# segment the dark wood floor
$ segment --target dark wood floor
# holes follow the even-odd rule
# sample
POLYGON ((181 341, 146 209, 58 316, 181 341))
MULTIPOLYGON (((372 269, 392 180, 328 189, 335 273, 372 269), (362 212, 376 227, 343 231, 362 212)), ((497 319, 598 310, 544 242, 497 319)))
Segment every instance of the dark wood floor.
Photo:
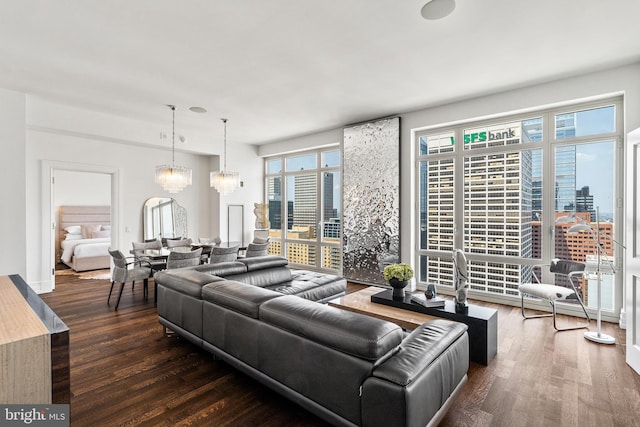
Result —
MULTIPOLYGON (((76 275, 58 275, 55 292, 40 295, 70 328, 71 362, 71 426, 108 426, 131 425, 167 426, 189 425, 194 426, 326 426, 323 421, 222 362, 212 360, 209 354, 182 340, 163 337, 153 300, 153 285, 151 281, 149 300, 143 300, 141 283, 133 291, 127 284, 117 313, 106 302, 110 284, 108 280, 81 279, 76 275)), ((603 323, 603 331, 616 337, 618 343, 613 346, 598 345, 584 339, 582 331, 554 332, 549 319, 522 320, 517 308, 486 304, 499 310, 499 332, 498 353, 488 366, 471 364, 468 383, 440 426, 640 426, 640 378, 625 362, 625 332, 614 324, 603 323)), ((361 285, 349 284, 349 291, 357 290, 361 285)), ((573 318, 561 317, 569 323, 573 318)))

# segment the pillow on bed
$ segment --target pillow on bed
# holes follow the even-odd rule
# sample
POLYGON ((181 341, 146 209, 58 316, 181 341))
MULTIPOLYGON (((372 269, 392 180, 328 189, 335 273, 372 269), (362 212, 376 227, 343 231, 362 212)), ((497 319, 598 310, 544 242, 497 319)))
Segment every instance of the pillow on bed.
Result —
POLYGON ((64 228, 65 231, 70 234, 74 234, 81 235, 82 233, 82 228, 80 225, 77 225, 73 226, 69 226, 64 228))
POLYGON ((82 234, 77 234, 67 233, 65 237, 65 240, 79 240, 83 238, 82 234))
POLYGON ((106 238, 110 237, 110 230, 101 230, 99 231, 93 231, 91 234, 91 238, 106 238))
POLYGON ((90 225, 86 224, 81 226, 82 228, 82 234, 83 238, 88 239, 86 238, 91 238, 91 233, 100 231, 100 225, 90 225))

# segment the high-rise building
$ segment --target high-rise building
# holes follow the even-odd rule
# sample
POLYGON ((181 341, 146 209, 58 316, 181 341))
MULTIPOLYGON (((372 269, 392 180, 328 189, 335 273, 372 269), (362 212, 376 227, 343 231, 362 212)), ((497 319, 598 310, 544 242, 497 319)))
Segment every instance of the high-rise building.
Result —
POLYGON ((332 219, 338 218, 338 213, 334 206, 334 193, 333 189, 334 185, 334 172, 324 172, 323 175, 323 217, 325 222, 332 219))
MULTIPOLYGON (((568 233, 568 229, 577 223, 560 223, 556 222, 554 233, 554 257, 556 258, 588 263, 595 257, 597 257, 598 250, 597 243, 592 234, 583 232, 577 233, 568 233)), ((601 237, 600 242, 604 255, 613 260, 613 223, 609 222, 603 222, 599 223, 601 237)), ((541 225, 540 221, 534 221, 532 225, 533 245, 533 258, 541 258, 542 244, 541 225)), ((588 306, 589 300, 589 293, 588 286, 591 280, 578 279, 577 282, 584 304, 588 306)), ((590 212, 575 212, 576 217, 595 228, 595 224, 591 222, 590 212)), ((555 284, 561 286, 568 286, 565 278, 558 276, 555 284)), ((569 215, 569 212, 556 212, 555 218, 569 215)))
MULTIPOLYGON (((488 128, 465 130, 465 144, 473 144, 466 151, 462 173, 464 177, 464 233, 463 243, 465 252, 475 254, 509 256, 530 258, 532 250, 531 228, 532 216, 532 155, 532 150, 520 149, 512 151, 486 154, 475 154, 471 149, 519 144, 522 132, 522 122, 514 122, 488 128)), ((454 177, 454 158, 444 158, 420 162, 420 177, 423 193, 420 201, 422 210, 421 225, 421 248, 433 251, 451 251, 454 247, 454 177)), ((494 293, 517 295, 518 284, 530 277, 532 268, 515 264, 471 261, 468 268, 470 288, 494 293)), ((451 282, 453 275, 451 258, 429 257, 428 262, 421 260, 421 280, 436 283, 451 282)), ((427 138, 423 153, 442 152, 441 148, 445 148, 450 137, 439 135, 432 141, 427 138)), ((532 133, 525 138, 537 138, 538 123, 527 122, 527 128, 532 133)))
POLYGON ((594 208, 594 196, 589 194, 589 186, 583 186, 580 190, 576 190, 576 203, 575 201, 576 212, 590 212, 590 221, 596 221, 596 212, 594 208))
POLYGON ((273 177, 268 180, 268 189, 269 201, 268 199, 269 209, 268 213, 271 229, 277 230, 282 228, 282 183, 280 177, 273 177))
POLYGON ((312 175, 297 175, 293 177, 294 181, 293 220, 293 224, 298 227, 305 226, 317 227, 318 220, 316 215, 317 199, 317 187, 316 174, 312 175))
POLYGON ((576 201, 576 151, 577 149, 575 145, 570 145, 566 146, 558 146, 555 150, 555 212, 570 211, 575 211, 576 201))
MULTIPOLYGON (((465 251, 476 254, 510 256, 530 258, 532 253, 531 225, 532 221, 531 203, 532 187, 532 154, 530 150, 509 152, 467 157, 465 161, 465 200, 465 233, 464 241, 465 251)), ((470 282, 472 286, 485 291, 516 295, 519 283, 530 279, 531 267, 512 264, 482 263, 476 262, 470 274, 470 282)))

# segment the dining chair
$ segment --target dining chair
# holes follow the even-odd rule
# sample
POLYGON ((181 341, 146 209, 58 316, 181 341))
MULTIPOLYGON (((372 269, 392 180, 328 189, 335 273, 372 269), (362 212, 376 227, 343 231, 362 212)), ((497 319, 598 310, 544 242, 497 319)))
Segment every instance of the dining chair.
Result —
POLYGON ((268 255, 269 247, 269 243, 267 242, 265 243, 249 243, 244 256, 247 258, 251 257, 262 256, 268 255))
POLYGON ((200 264, 200 260, 202 252, 202 247, 188 252, 171 251, 167 259, 167 270, 191 266, 195 266, 200 264))
MULTIPOLYGON (((202 248, 199 248, 194 250, 186 252, 172 251, 168 255, 166 263, 166 270, 174 269, 191 266, 196 266, 201 264, 202 248)), ((158 290, 157 283, 154 279, 154 302, 158 303, 157 302, 157 294, 158 290)))
POLYGON ((151 268, 155 271, 162 270, 166 268, 166 261, 159 259, 153 259, 140 253, 137 253, 137 251, 143 251, 148 249, 157 250, 162 250, 162 244, 160 240, 155 239, 147 242, 132 242, 133 251, 137 261, 148 263, 151 268))
POLYGON ((146 299, 148 295, 148 280, 151 275, 151 267, 134 266, 139 262, 133 257, 125 257, 121 251, 108 249, 114 263, 111 280, 111 286, 107 303, 109 305, 114 285, 116 282, 120 283, 120 288, 115 309, 117 311, 123 290, 126 282, 132 282, 132 290, 134 289, 136 281, 143 280, 143 297, 146 299), (127 259, 133 259, 135 260, 132 262, 128 262, 127 259))
POLYGON ((233 261, 237 260, 239 251, 240 245, 236 245, 230 247, 214 246, 212 249, 209 261, 210 264, 214 264, 220 262, 233 261))
POLYGON ((182 238, 184 239, 176 240, 167 240, 166 242, 167 248, 182 247, 186 247, 191 246, 193 242, 191 238, 182 238))

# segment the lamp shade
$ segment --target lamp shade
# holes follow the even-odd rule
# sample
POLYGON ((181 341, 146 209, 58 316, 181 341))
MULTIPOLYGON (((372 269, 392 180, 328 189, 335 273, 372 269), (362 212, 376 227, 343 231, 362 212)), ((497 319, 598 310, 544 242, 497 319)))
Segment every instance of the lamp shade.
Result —
POLYGON ((224 124, 224 169, 219 171, 214 171, 210 172, 210 186, 215 188, 221 195, 226 195, 231 193, 237 189, 240 184, 239 173, 226 171, 226 129, 227 119, 225 118, 220 119, 224 124))
POLYGON ((235 172, 221 171, 210 172, 210 186, 215 188, 221 195, 226 195, 231 193, 239 187, 239 173, 235 172))
POLYGON ((192 184, 192 170, 189 168, 172 165, 162 165, 156 166, 155 177, 155 182, 161 186, 166 191, 173 194, 178 193, 188 186, 192 184))
POLYGON ((574 233, 588 231, 593 231, 593 229, 590 225, 586 224, 578 223, 568 228, 567 231, 569 233, 574 233))
POLYGON ((192 184, 192 170, 189 168, 181 166, 177 166, 175 163, 175 105, 167 105, 172 111, 172 161, 171 165, 160 165, 155 167, 155 182, 161 186, 166 191, 173 194, 178 193, 188 186, 192 184))

